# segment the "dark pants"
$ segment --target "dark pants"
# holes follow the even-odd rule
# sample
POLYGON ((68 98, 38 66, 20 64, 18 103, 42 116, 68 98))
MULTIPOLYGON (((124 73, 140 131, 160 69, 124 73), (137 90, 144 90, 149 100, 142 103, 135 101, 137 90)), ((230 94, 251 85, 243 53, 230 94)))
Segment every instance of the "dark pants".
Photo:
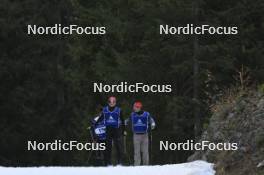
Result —
MULTIPOLYGON (((97 151, 95 152, 96 156, 96 166, 105 166, 107 165, 106 154, 106 150, 99 150, 101 151, 97 151)), ((97 140, 97 143, 104 143, 107 141, 103 140, 97 140)))
POLYGON ((111 165, 112 163, 111 164, 112 147, 112 143, 114 143, 115 149, 116 147, 117 159, 117 164, 121 164, 122 162, 123 155, 122 144, 122 137, 121 130, 122 129, 118 128, 107 127, 106 130, 107 137, 106 140, 106 152, 105 157, 106 155, 106 161, 107 165, 111 165))

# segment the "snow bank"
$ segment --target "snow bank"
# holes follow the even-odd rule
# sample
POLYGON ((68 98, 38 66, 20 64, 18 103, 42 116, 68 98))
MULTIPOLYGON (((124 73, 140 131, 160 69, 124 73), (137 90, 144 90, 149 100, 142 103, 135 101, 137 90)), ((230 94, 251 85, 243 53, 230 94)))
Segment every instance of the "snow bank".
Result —
POLYGON ((0 174, 7 175, 65 175, 94 175, 92 174, 101 175, 173 175, 171 174, 180 175, 213 175, 216 173, 213 169, 213 164, 208 163, 203 161, 197 161, 193 162, 180 164, 165 165, 157 166, 144 166, 132 167, 134 166, 127 167, 123 166, 111 167, 41 167, 35 168, 37 167, 27 168, 10 168, 0 167, 0 174))

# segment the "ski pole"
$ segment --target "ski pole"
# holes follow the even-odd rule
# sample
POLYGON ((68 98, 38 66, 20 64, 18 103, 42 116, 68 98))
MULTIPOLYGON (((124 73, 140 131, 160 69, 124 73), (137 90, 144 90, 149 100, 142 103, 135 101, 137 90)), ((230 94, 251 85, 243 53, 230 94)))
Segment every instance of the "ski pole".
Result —
POLYGON ((124 146, 123 144, 124 149, 123 147, 124 151, 124 156, 127 157, 129 165, 131 164, 131 160, 128 152, 127 151, 127 146, 126 137, 127 139, 126 135, 127 137, 126 132, 123 137, 123 142, 124 146))
POLYGON ((123 138, 124 146, 123 144, 124 150, 124 154, 127 154, 126 143, 126 136, 124 134, 123 138))
MULTIPOLYGON (((88 127, 91 139, 94 144, 95 140, 92 132, 92 127, 88 127)), ((88 156, 88 163, 89 163, 93 153, 93 151, 90 151, 89 155, 88 156)))
POLYGON ((153 162, 152 161, 152 132, 150 129, 149 136, 149 151, 150 161, 151 166, 153 162))

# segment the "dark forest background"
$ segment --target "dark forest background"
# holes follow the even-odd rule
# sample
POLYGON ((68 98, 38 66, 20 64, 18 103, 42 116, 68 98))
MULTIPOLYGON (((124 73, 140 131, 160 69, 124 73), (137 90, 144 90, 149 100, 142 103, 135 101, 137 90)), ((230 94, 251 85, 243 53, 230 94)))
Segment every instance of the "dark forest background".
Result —
MULTIPOLYGON (((73 152, 37 152, 27 151, 27 140, 35 140, 42 142, 48 142, 58 138, 64 141, 73 140, 84 142, 90 141, 88 129, 89 122, 96 114, 97 106, 105 103, 109 95, 116 95, 119 103, 127 117, 131 111, 132 101, 141 100, 147 110, 153 114, 157 123, 157 128, 153 133, 153 139, 152 164, 160 164, 184 162, 192 152, 159 152, 159 140, 183 141, 189 139, 198 139, 203 129, 207 126, 211 113, 210 106, 222 96, 225 90, 238 85, 243 88, 247 86, 256 87, 264 82, 264 21, 263 17, 264 7, 263 0, 213 0, 158 0, 154 1, 126 0, 26 0, 1 0, 0 8, 0 165, 15 166, 58 165, 90 165, 87 161, 89 153, 85 151, 73 152), (108 94, 92 93, 92 82, 102 82, 108 84, 121 82, 126 81, 130 83, 139 82, 150 84, 173 84, 173 93, 166 94, 138 93, 108 94), (159 24, 166 24, 177 26, 184 26, 188 23, 199 24, 209 24, 215 26, 237 26, 239 30, 239 35, 216 36, 204 36, 178 35, 172 36, 159 35, 159 24), (52 35, 39 36, 27 35, 27 24, 33 24, 44 26, 53 26, 56 22, 63 25, 76 24, 83 26, 106 26, 107 34, 102 36, 52 35)), ((132 159, 132 150, 130 146, 128 150, 132 159)))

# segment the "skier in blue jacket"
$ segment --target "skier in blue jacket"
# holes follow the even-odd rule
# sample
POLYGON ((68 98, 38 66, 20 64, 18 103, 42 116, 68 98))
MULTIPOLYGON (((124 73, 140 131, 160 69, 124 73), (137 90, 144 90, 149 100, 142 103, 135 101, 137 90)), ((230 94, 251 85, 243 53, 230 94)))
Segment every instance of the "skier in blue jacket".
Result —
POLYGON ((103 121, 97 123, 99 116, 95 117, 92 121, 92 123, 91 128, 93 133, 94 139, 98 142, 102 142, 106 140, 106 129, 105 122, 103 121))
POLYGON ((100 122, 104 121, 106 126, 106 165, 111 165, 112 144, 112 142, 113 142, 116 149, 117 157, 117 164, 122 164, 123 155, 122 144, 121 140, 124 133, 124 121, 122 115, 121 109, 116 105, 116 97, 112 96, 108 98, 108 105, 103 108, 101 116, 98 119, 97 123, 100 122))
MULTIPOLYGON (((97 109, 101 111, 97 111, 100 112, 98 116, 97 116, 91 120, 91 124, 89 130, 90 128, 91 139, 92 137, 93 142, 100 143, 104 143, 105 145, 106 139, 106 126, 104 121, 97 122, 101 114, 102 107, 100 107, 97 109)), ((106 165, 106 161, 105 150, 95 151, 95 165, 104 166, 106 165)))
POLYGON ((134 165, 136 166, 141 165, 141 153, 142 151, 142 155, 143 165, 149 165, 149 132, 153 129, 155 128, 155 122, 154 120, 149 113, 149 112, 142 110, 143 105, 140 101, 134 103, 133 107, 133 111, 130 116, 126 121, 126 124, 130 123, 131 125, 132 130, 133 134, 134 154, 134 165))

